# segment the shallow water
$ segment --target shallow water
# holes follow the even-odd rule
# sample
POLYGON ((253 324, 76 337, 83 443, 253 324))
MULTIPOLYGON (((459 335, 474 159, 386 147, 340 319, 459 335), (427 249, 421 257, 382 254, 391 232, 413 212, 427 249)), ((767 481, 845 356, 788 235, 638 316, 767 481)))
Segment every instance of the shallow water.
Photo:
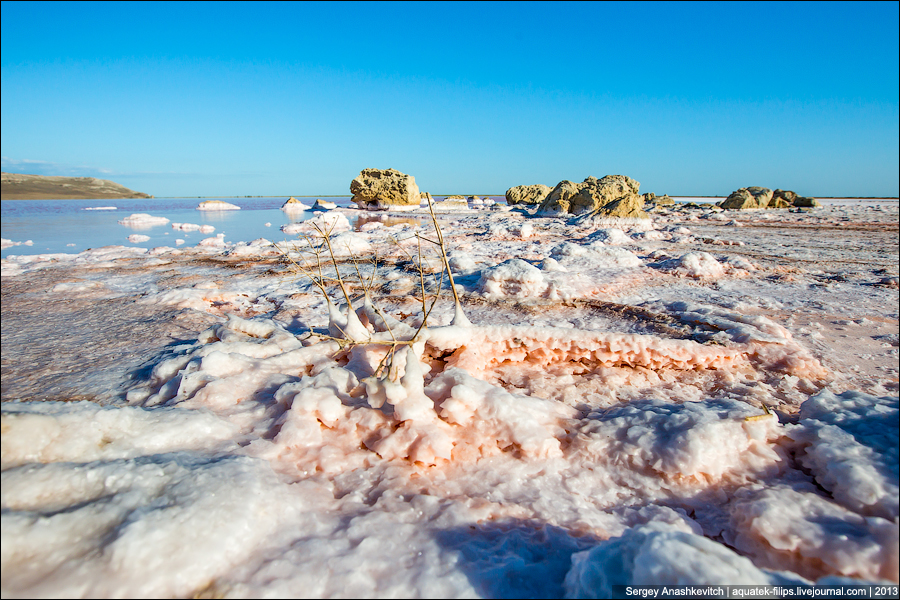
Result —
MULTIPOLYGON (((225 241, 253 240, 262 237, 275 241, 289 237, 278 231, 282 225, 307 220, 315 214, 311 210, 289 213, 279 209, 288 198, 222 198, 122 199, 102 200, 2 200, 2 238, 17 242, 34 242, 3 249, 2 256, 12 255, 54 253, 76 253, 87 249, 113 245, 122 245, 149 248, 164 246, 176 247, 176 239, 183 239, 185 246, 193 246, 206 237, 225 233, 225 241), (169 223, 143 228, 120 225, 119 221, 138 212, 169 219, 169 223), (210 199, 221 200, 239 206, 242 210, 212 211, 196 210, 199 203, 210 199), (212 234, 172 229, 171 223, 190 223, 216 227, 212 234), (136 233, 148 236, 150 240, 134 243, 127 238, 136 233), (114 206, 114 210, 89 210, 114 206)), ((326 198, 341 206, 350 206, 350 197, 326 198)), ((312 205, 316 198, 302 198, 303 204, 312 205)))
MULTIPOLYGON (((291 213, 280 210, 287 197, 259 198, 222 197, 211 198, 106 199, 88 200, 3 200, 0 237, 17 245, 2 249, 0 256, 57 253, 77 253, 88 249, 116 245, 150 248, 162 246, 182 246, 176 240, 183 240, 183 247, 196 246, 199 240, 224 233, 225 242, 249 241, 260 238, 278 241, 295 237, 281 233, 280 226, 310 219, 315 215, 312 210, 291 213), (169 219, 169 223, 147 227, 124 226, 118 222, 137 212, 169 219), (221 200, 239 206, 242 210, 212 211, 197 210, 197 204, 207 200, 221 200), (174 230, 171 223, 189 223, 215 226, 214 233, 174 230), (149 237, 147 241, 132 242, 128 238, 135 233, 149 237)), ((868 199, 821 199, 824 206, 835 204, 866 206, 884 202, 868 199)), ((342 207, 353 206, 349 196, 323 198, 342 207)), ((678 197, 675 203, 712 202, 718 198, 678 197)), ((314 197, 301 197, 301 202, 311 206, 315 201, 314 197)))

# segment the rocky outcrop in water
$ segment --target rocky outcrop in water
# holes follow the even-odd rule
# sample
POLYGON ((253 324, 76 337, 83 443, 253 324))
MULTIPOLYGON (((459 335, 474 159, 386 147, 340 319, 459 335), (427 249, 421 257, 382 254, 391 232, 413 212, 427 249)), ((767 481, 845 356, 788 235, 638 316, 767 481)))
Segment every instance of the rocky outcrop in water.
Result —
POLYGON ((337 204, 333 202, 320 199, 316 199, 316 200, 312 208, 314 210, 330 210, 336 208, 337 204))
POLYGON ((644 198, 639 192, 639 182, 623 175, 608 175, 600 179, 589 177, 579 184, 566 180, 560 182, 551 192, 538 209, 542 213, 558 214, 563 213, 577 215, 588 213, 606 217, 635 218, 649 218, 648 214, 643 210, 644 198))
POLYGON ((534 185, 523 185, 515 186, 507 190, 505 195, 508 205, 526 204, 527 205, 539 205, 545 200, 552 190, 550 187, 542 184, 536 184, 534 185))
POLYGON ((419 207, 421 195, 414 177, 391 168, 384 170, 372 168, 368 168, 361 171, 359 175, 350 183, 351 200, 361 208, 373 210, 383 210, 399 207, 419 207))
POLYGON ((304 204, 296 198, 291 197, 282 205, 281 210, 288 212, 297 212, 307 210, 310 208, 309 206, 304 204))

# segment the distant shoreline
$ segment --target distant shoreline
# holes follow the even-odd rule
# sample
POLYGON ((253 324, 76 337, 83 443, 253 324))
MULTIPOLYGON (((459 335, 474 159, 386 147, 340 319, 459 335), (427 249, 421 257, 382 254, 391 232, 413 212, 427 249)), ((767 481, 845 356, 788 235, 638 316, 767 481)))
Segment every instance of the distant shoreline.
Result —
POLYGON ((81 200, 104 200, 137 198, 150 199, 154 196, 132 190, 113 181, 89 177, 48 176, 1 172, 0 177, 0 200, 64 200, 68 199, 81 200))

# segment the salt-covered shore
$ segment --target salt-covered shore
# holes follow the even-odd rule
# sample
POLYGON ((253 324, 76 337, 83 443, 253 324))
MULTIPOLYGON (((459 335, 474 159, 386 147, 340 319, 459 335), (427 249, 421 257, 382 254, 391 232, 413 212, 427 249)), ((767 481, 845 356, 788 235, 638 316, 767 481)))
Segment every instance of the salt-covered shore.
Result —
POLYGON ((608 597, 614 584, 826 584, 898 581, 898 208, 897 202, 835 203, 812 211, 657 208, 648 220, 570 220, 483 208, 438 213, 462 310, 455 307, 428 213, 374 213, 337 208, 284 232, 284 239, 231 242, 217 235, 192 248, 107 247, 76 254, 10 256, 2 260, 2 591, 4 597, 608 597), (318 240, 313 223, 329 228, 346 296, 323 249, 318 260, 309 251, 318 240), (422 287, 429 307, 438 284, 444 289, 423 327, 422 287))

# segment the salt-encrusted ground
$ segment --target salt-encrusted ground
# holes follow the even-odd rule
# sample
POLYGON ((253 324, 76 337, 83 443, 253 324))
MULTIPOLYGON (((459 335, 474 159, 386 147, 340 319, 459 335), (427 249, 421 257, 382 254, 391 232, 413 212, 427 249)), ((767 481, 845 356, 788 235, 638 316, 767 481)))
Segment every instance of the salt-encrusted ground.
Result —
POLYGON ((196 248, 106 248, 73 255, 9 257, 2 264, 2 596, 449 597, 604 597, 616 583, 773 583, 898 580, 898 204, 854 202, 803 212, 658 209, 650 222, 596 222, 533 217, 517 211, 479 210, 441 214, 440 221, 464 314, 457 314, 447 286, 422 329, 420 262, 429 306, 442 269, 433 245, 414 236, 436 237, 426 215, 367 215, 349 228, 356 211, 333 211, 332 245, 355 313, 351 316, 328 262, 304 275, 296 265, 312 266, 302 226, 277 240, 230 244, 215 236, 196 248), (331 301, 314 284, 322 278, 331 301))

